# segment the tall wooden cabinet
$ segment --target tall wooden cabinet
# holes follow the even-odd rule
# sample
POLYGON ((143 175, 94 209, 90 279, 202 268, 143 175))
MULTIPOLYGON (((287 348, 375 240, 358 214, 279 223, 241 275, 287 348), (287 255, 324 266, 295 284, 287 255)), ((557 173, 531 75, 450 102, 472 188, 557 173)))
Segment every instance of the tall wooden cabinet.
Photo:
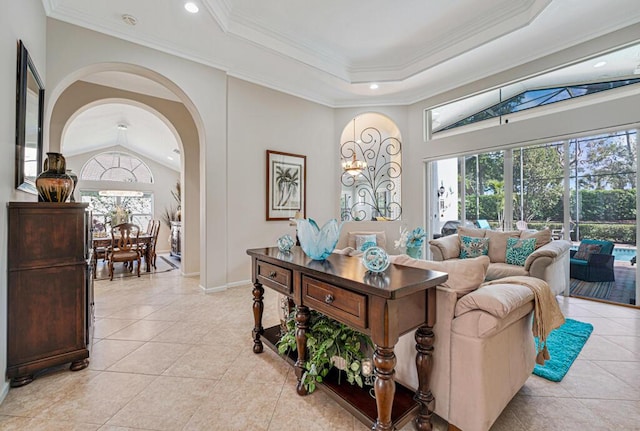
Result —
POLYGON ((9 202, 8 207, 8 234, 7 377, 11 379, 11 386, 16 387, 30 383, 36 371, 71 362, 70 369, 76 371, 88 367, 94 316, 92 268, 90 264, 91 240, 88 205, 83 203, 57 203, 9 202))

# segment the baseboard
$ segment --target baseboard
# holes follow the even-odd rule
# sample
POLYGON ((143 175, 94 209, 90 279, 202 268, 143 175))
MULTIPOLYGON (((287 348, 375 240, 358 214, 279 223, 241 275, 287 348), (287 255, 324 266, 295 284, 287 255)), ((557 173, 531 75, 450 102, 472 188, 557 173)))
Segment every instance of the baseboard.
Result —
POLYGON ((4 383, 0 392, 0 404, 2 403, 8 394, 10 387, 9 381, 4 381, 4 383))
POLYGON ((186 273, 181 271, 181 275, 184 277, 195 277, 200 275, 200 272, 198 272, 186 273))
POLYGON ((232 282, 227 284, 228 287, 230 288, 242 286, 251 285, 251 281, 249 280, 244 280, 242 281, 232 282))
POLYGON ((208 288, 201 285, 200 286, 204 293, 211 293, 223 291, 227 290, 228 286, 226 285, 219 286, 208 288))

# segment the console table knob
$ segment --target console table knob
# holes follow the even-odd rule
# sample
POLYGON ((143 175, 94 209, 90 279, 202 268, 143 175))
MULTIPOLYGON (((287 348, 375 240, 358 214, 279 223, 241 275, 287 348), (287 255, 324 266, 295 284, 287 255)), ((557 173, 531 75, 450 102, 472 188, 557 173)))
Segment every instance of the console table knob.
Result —
POLYGON ((335 298, 334 297, 332 294, 327 294, 325 297, 325 303, 330 304, 334 301, 335 298))
POLYGON ((277 275, 276 271, 272 271, 269 273, 269 277, 271 278, 275 278, 277 275))

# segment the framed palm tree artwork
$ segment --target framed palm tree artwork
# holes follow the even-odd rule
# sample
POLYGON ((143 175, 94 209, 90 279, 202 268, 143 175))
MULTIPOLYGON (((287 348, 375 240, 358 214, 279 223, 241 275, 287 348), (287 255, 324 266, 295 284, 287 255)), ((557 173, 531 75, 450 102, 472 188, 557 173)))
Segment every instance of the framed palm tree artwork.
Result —
POLYGON ((266 218, 268 221, 273 220, 287 220, 294 217, 298 211, 305 217, 306 209, 306 156, 275 151, 267 150, 267 187, 266 218))

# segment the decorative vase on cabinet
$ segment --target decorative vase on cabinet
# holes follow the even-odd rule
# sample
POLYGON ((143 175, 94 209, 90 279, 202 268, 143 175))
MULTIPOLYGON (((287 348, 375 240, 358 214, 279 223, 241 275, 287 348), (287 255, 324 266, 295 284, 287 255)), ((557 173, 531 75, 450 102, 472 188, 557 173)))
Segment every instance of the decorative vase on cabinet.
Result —
POLYGON ((9 202, 8 207, 8 262, 7 311, 7 365, 6 376, 11 380, 11 387, 23 386, 31 382, 38 371, 68 363, 72 372, 88 367, 92 335, 94 310, 93 301, 93 278, 91 274, 91 233, 89 229, 90 213, 86 211, 88 204, 76 203, 9 202))
POLYGON ((44 163, 44 171, 40 173, 36 179, 36 188, 38 192, 40 202, 65 202, 72 193, 74 188, 74 181, 66 172, 66 162, 61 153, 47 152, 47 158, 44 163))

